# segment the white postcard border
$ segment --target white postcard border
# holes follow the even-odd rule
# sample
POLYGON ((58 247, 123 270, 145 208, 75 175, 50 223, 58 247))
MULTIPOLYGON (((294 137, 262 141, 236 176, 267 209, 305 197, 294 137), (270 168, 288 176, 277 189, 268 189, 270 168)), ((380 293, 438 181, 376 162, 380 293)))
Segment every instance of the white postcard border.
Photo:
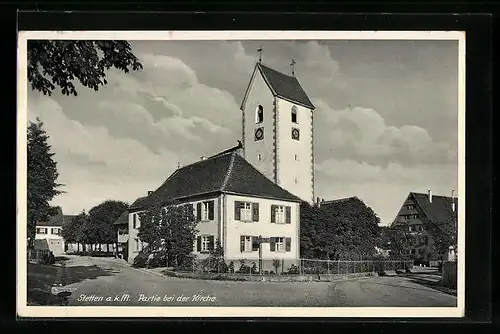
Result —
POLYGON ((458 198, 465 198, 465 32, 455 31, 20 31, 18 35, 17 128, 17 304, 17 312, 19 317, 42 317, 46 318, 61 317, 191 317, 269 317, 408 317, 422 318, 459 317, 464 316, 465 298, 465 257, 465 200, 458 201, 458 254, 457 307, 313 307, 178 307, 168 306, 156 307, 152 306, 144 307, 120 306, 107 307, 79 306, 27 306, 27 264, 26 218, 27 137, 27 40, 32 39, 83 39, 106 40, 114 39, 125 40, 311 40, 458 40, 459 89, 458 132, 458 198))

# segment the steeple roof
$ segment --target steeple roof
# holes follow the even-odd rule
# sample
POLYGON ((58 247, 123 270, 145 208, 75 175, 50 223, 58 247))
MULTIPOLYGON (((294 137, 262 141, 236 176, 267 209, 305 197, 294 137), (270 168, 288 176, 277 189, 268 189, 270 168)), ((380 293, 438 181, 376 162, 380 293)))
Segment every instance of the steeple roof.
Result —
POLYGON ((241 107, 243 109, 251 85, 257 69, 260 72, 271 91, 272 91, 273 95, 311 109, 315 109, 315 107, 302 87, 296 77, 285 74, 259 63, 257 63, 251 80, 247 88, 241 107))

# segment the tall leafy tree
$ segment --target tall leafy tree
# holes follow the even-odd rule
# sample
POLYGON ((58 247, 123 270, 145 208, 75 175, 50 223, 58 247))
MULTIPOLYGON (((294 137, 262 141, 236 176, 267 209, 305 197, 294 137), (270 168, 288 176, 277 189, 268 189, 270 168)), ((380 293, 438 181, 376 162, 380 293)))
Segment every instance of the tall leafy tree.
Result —
POLYGON ((301 203, 301 256, 308 257, 326 259, 339 259, 354 260, 371 257, 375 254, 375 246, 377 245, 379 234, 379 226, 380 221, 376 214, 358 198, 353 198, 330 205, 326 205, 318 207, 310 205, 306 203, 301 203))
POLYGON ((136 71, 142 69, 142 65, 132 51, 129 43, 125 41, 112 40, 104 41, 80 40, 29 40, 28 45, 28 80, 33 90, 39 91, 46 95, 51 95, 53 90, 58 86, 64 95, 78 95, 74 82, 77 81, 85 87, 98 91, 100 87, 107 84, 106 71, 113 68, 127 73, 131 70, 136 71))
POLYGON ((85 248, 85 244, 87 243, 87 239, 85 235, 86 231, 85 228, 88 220, 88 216, 86 212, 82 210, 82 212, 64 224, 62 228, 61 235, 67 243, 76 243, 79 251, 82 244, 82 250, 86 249, 85 248))
POLYGON ((37 222, 47 219, 53 211, 48 203, 55 197, 63 192, 58 188, 63 185, 57 182, 58 177, 57 164, 54 159, 54 155, 48 142, 49 137, 43 127, 43 122, 37 118, 36 122, 29 122, 27 133, 27 229, 28 247, 32 248, 34 244, 35 231, 37 222))
POLYGON ((156 205, 149 206, 139 214, 140 223, 138 236, 143 242, 148 243, 146 247, 149 252, 154 251, 159 251, 159 255, 169 260, 171 265, 175 264, 179 266, 189 258, 193 250, 194 240, 197 232, 196 227, 196 222, 192 205, 181 205, 178 203, 169 203, 164 206, 156 205))
POLYGON ((91 240, 101 248, 101 244, 117 244, 117 229, 114 224, 114 223, 129 206, 126 202, 111 200, 107 200, 89 210, 89 228, 88 232, 91 240))

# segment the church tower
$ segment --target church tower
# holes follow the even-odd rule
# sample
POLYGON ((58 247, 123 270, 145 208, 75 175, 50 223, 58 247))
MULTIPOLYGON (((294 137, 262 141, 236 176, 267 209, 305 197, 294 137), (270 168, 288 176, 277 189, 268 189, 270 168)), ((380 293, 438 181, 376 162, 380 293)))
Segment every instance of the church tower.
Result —
POLYGON ((271 180, 294 195, 310 203, 314 203, 314 158, 313 135, 313 112, 315 108, 292 71, 292 76, 277 71, 264 65, 259 60, 254 69, 240 108, 242 112, 242 128, 243 150, 245 159, 271 180))

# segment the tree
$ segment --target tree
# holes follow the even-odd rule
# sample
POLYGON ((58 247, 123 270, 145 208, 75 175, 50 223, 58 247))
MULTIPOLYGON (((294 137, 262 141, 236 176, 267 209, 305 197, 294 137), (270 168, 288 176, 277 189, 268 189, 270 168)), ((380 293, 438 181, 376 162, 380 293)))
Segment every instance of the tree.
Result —
POLYGON ((433 241, 432 246, 433 251, 439 254, 447 254, 448 250, 451 245, 456 251, 457 247, 457 218, 455 214, 454 216, 446 221, 439 223, 428 223, 428 230, 432 236, 433 241))
POLYGON ((139 217, 140 223, 138 237, 147 244, 146 248, 148 252, 157 252, 157 255, 165 258, 167 262, 171 265, 181 266, 190 265, 191 257, 195 236, 197 232, 196 227, 196 221, 194 215, 194 209, 191 203, 183 205, 172 201, 164 206, 158 205, 151 205, 145 208, 145 210, 139 213, 139 217))
POLYGON ((83 86, 98 91, 99 87, 107 84, 106 71, 113 67, 126 73, 131 70, 136 71, 142 69, 142 65, 136 56, 132 53, 130 44, 125 41, 60 40, 28 40, 28 79, 33 90, 39 91, 46 95, 51 95, 56 86, 61 87, 61 93, 65 95, 78 95, 73 81, 78 80, 83 86))
POLYGON ((375 246, 377 245, 379 234, 379 226, 380 221, 376 214, 358 198, 354 197, 331 204, 318 207, 313 207, 306 203, 301 203, 301 252, 303 256, 324 259, 343 259, 356 260, 373 256, 375 253, 375 246))
POLYGON ((86 212, 82 210, 82 212, 66 223, 62 227, 61 235, 67 243, 76 243, 79 251, 80 247, 80 244, 82 244, 82 250, 85 250, 85 244, 87 243, 87 239, 85 235, 85 229, 88 220, 88 216, 86 212))
POLYGON ((107 200, 89 210, 89 233, 90 239, 101 247, 101 244, 117 244, 117 229, 114 224, 114 223, 120 216, 127 209, 129 205, 121 201, 107 200))
POLYGON ((394 226, 381 228, 383 241, 385 246, 384 248, 389 250, 390 257, 400 259, 406 259, 410 257, 408 253, 408 249, 412 246, 413 238, 406 230, 404 225, 396 225, 394 226))
POLYGON ((29 122, 27 133, 27 226, 28 248, 34 247, 34 241, 36 229, 36 223, 47 219, 53 211, 49 204, 52 199, 63 192, 58 189, 62 184, 57 183, 58 176, 57 163, 53 158, 55 154, 51 152, 51 147, 48 143, 49 137, 43 127, 43 123, 37 118, 36 122, 29 122))

